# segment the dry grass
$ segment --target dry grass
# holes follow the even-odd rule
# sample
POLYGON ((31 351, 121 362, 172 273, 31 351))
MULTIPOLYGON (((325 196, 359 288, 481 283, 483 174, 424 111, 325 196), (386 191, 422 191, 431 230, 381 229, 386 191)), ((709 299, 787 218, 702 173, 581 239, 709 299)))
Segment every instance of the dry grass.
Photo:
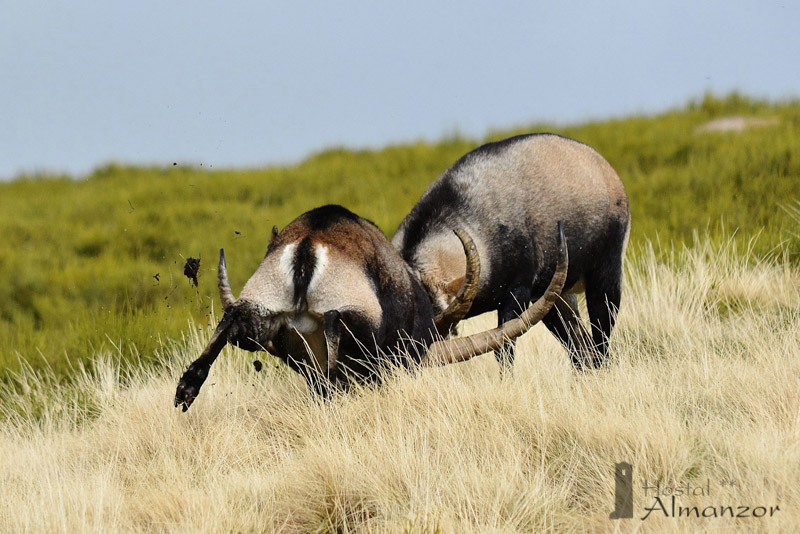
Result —
MULTIPOLYGON (((164 370, 143 369, 123 378, 109 356, 99 356, 93 369, 64 387, 32 371, 19 378, 29 388, 22 397, 4 390, 1 405, 5 419, 0 435, 0 532, 270 532, 411 532, 770 531, 796 532, 800 519, 800 271, 781 262, 754 264, 730 245, 721 250, 702 245, 663 264, 644 251, 630 267, 619 325, 613 339, 613 364, 604 371, 579 375, 571 369, 566 354, 540 325, 523 338, 513 380, 499 380, 496 363, 490 355, 465 364, 394 377, 383 387, 358 391, 325 405, 310 398, 299 378, 270 363, 257 375, 247 353, 225 350, 196 404, 185 415, 172 407, 171 400, 180 370, 202 347, 197 335, 164 351, 164 370), (781 506, 773 518, 676 519, 657 513, 640 520, 653 501, 639 486, 644 482, 710 484, 711 496, 680 498, 681 506, 781 506), (627 460, 634 465, 635 519, 609 521, 614 503, 614 463, 627 460)), ((490 319, 478 318, 468 328, 488 327, 490 319)))

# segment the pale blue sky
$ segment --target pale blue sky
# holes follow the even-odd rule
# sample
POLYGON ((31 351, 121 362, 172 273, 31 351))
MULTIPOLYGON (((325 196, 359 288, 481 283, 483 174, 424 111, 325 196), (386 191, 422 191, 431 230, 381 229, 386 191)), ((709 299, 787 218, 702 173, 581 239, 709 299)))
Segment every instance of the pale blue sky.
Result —
POLYGON ((456 131, 479 138, 491 130, 541 121, 572 122, 668 109, 711 90, 720 94, 736 89, 748 94, 776 99, 800 96, 800 3, 787 1, 613 2, 432 1, 364 2, 141 0, 135 2, 72 0, 0 1, 0 179, 23 172, 62 171, 79 176, 108 161, 167 164, 173 161, 216 166, 247 166, 294 161, 328 146, 374 147, 416 139, 435 139, 456 131))

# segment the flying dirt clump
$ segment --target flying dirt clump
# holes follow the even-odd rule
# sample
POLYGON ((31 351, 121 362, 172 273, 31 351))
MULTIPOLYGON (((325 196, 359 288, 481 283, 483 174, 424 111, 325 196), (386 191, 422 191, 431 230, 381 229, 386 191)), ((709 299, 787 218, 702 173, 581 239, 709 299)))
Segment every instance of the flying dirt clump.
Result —
POLYGON ((184 274, 194 285, 196 288, 198 285, 198 273, 200 265, 200 258, 189 257, 186 261, 184 267, 184 274))

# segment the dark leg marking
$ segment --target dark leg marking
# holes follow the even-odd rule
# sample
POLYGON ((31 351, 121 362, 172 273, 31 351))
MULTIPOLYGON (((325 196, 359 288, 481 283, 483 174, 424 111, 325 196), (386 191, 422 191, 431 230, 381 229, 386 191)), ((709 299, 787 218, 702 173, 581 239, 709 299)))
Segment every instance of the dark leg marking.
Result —
POLYGON ((592 366, 594 349, 591 339, 580 318, 576 294, 565 294, 559 299, 542 321, 545 325, 567 350, 575 368, 582 370, 588 365, 592 366))
POLYGON ((600 367, 604 364, 608 354, 608 342, 615 324, 621 298, 623 270, 623 255, 627 225, 621 225, 612 238, 595 268, 586 276, 586 292, 587 308, 592 330, 592 336, 597 352, 597 357, 594 363, 594 367, 600 367))
POLYGON ((182 406, 182 411, 187 411, 199 393, 200 389, 207 378, 212 365, 221 351, 227 343, 228 329, 235 320, 237 310, 229 310, 223 315, 223 319, 217 327, 208 345, 199 358, 192 362, 183 374, 179 381, 174 399, 174 406, 182 406))
POLYGON ((587 288, 586 293, 588 314, 591 322, 592 336, 597 352, 597 356, 594 366, 599 367, 604 364, 608 354, 608 342, 615 324, 621 298, 621 265, 618 276, 612 272, 610 276, 604 278, 599 275, 591 282, 587 281, 587 288))
MULTIPOLYGON (((518 317, 528 305, 532 296, 532 290, 530 287, 519 285, 512 290, 500 304, 497 311, 498 321, 498 326, 518 317)), ((515 350, 516 340, 511 340, 495 351, 495 357, 500 366, 501 372, 501 376, 512 372, 515 354, 515 350)))
POLYGON ((338 387, 339 377, 339 346, 342 332, 341 313, 335 309, 324 313, 324 318, 325 328, 324 332, 327 350, 327 365, 326 374, 329 385, 334 388, 338 387))

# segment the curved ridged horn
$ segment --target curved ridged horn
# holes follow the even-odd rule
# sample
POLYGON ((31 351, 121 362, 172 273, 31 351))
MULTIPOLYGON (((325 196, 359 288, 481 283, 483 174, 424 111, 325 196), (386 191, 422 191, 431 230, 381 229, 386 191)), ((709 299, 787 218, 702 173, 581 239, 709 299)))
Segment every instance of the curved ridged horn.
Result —
POLYGON ((224 309, 228 309, 236 300, 232 293, 228 278, 224 249, 220 249, 220 254, 218 268, 218 286, 220 295, 220 299, 224 309))
POLYGON ((466 272, 464 280, 454 300, 434 319, 436 328, 440 335, 445 336, 449 334, 451 327, 463 319, 469 311, 479 289, 480 275, 481 270, 479 256, 474 242, 469 234, 463 230, 457 228, 454 232, 461 242, 466 256, 466 272))
POLYGON ((567 247, 561 221, 558 223, 559 257, 559 263, 546 291, 537 301, 530 305, 524 313, 517 318, 507 322, 497 328, 461 338, 442 340, 433 343, 423 357, 421 364, 425 366, 437 366, 464 361, 476 356, 499 348, 509 339, 513 339, 521 335, 538 322, 547 314, 560 295, 567 277, 568 261, 567 247))

